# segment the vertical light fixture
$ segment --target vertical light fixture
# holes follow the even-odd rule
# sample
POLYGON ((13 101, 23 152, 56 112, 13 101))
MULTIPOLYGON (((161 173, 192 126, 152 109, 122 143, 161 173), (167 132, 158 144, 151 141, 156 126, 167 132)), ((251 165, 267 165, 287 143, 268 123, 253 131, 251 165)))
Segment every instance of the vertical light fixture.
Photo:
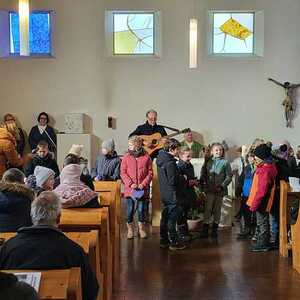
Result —
POLYGON ((194 69, 197 68, 197 56, 198 36, 198 21, 196 18, 192 18, 190 19, 189 28, 189 67, 190 69, 194 69))
POLYGON ((29 46, 29 0, 19 0, 19 22, 20 42, 20 56, 28 56, 30 55, 29 46))

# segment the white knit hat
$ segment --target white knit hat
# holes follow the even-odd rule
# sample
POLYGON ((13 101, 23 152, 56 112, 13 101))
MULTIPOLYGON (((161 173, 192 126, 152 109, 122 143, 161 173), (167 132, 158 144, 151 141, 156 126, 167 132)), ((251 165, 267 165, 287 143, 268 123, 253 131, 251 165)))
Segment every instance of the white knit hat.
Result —
POLYGON ((81 157, 82 155, 82 151, 84 146, 82 145, 77 144, 73 144, 71 148, 70 149, 68 154, 72 154, 78 157, 81 157))
POLYGON ((36 166, 34 171, 34 175, 36 179, 36 186, 41 187, 47 181, 50 176, 55 176, 55 172, 52 170, 48 168, 41 166, 36 166))

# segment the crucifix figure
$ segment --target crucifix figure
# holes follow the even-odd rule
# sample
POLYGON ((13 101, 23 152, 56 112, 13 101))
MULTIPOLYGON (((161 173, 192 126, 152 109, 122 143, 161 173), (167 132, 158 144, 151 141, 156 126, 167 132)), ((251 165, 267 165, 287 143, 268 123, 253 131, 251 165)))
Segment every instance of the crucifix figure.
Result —
POLYGON ((286 122, 286 127, 292 127, 292 118, 294 114, 295 110, 294 105, 294 92, 299 86, 300 88, 300 84, 292 84, 289 82, 287 82, 281 83, 271 78, 268 78, 269 80, 282 87, 285 89, 286 97, 282 103, 283 107, 284 106, 286 122))

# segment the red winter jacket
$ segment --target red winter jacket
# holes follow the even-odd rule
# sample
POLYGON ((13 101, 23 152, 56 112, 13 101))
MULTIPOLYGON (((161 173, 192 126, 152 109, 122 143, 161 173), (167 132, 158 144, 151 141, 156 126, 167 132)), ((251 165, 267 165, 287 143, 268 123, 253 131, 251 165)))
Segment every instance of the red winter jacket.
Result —
POLYGON ((135 157, 128 153, 124 155, 121 164, 121 178, 125 186, 124 193, 124 197, 131 197, 133 189, 130 187, 133 183, 138 185, 142 183, 145 194, 145 198, 149 196, 149 189, 150 185, 153 175, 152 165, 152 161, 149 155, 145 154, 138 157, 135 157))
POLYGON ((250 210, 254 212, 258 210, 261 210, 269 212, 271 209, 273 204, 275 187, 275 179, 277 175, 277 171, 275 165, 271 163, 264 163, 258 166, 257 166, 253 180, 252 186, 251 187, 251 191, 248 199, 247 204, 250 208, 250 210))

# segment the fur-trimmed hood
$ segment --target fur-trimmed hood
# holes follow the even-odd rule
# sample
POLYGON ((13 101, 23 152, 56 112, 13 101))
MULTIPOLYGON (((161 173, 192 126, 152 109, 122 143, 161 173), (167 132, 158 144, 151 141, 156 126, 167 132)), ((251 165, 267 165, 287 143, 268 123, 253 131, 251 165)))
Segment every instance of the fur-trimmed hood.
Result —
POLYGON ((0 182, 0 193, 11 193, 18 194, 22 196, 29 198, 32 202, 34 198, 34 192, 23 184, 17 183, 2 182, 4 181, 0 182))

